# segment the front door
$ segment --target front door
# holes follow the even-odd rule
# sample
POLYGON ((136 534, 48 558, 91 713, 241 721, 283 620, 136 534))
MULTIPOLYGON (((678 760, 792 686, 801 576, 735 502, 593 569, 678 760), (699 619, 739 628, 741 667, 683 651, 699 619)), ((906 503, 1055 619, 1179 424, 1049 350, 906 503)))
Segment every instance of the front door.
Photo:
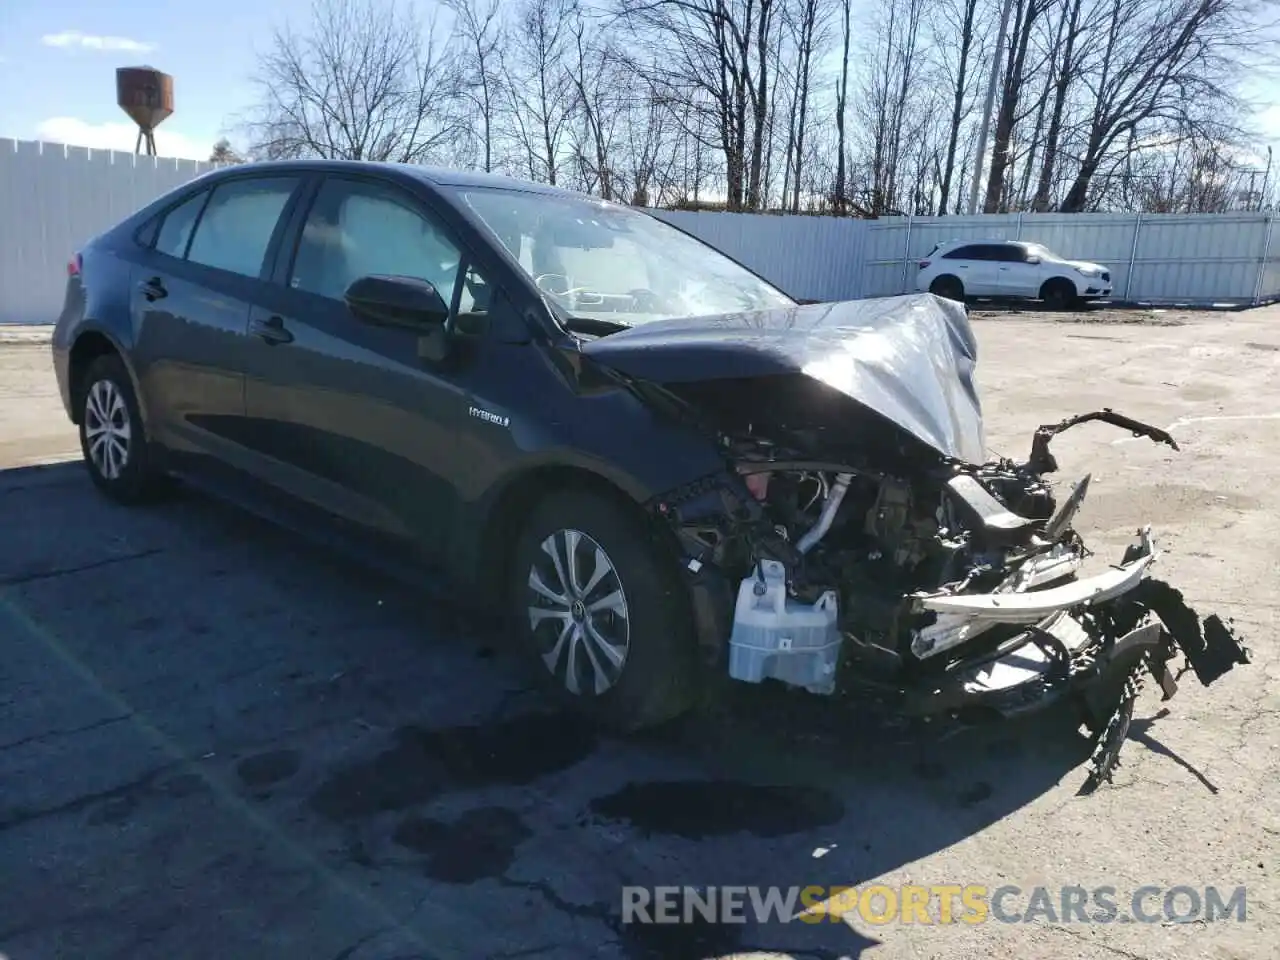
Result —
POLYGON ((1026 247, 1016 244, 1008 244, 1000 248, 1001 259, 997 265, 998 271, 999 292, 1001 296, 1016 297, 1038 297, 1041 284, 1041 270, 1038 257, 1031 257, 1026 247), (1029 257, 1037 262, 1030 262, 1029 257))
POLYGON ((431 332, 369 325, 356 318, 342 297, 353 280, 371 274, 410 276, 430 281, 455 309, 461 259, 459 245, 419 199, 384 181, 336 176, 324 178, 305 216, 296 252, 276 273, 282 281, 250 311, 249 360, 246 369, 246 408, 252 445, 263 455, 257 467, 262 479, 331 513, 374 530, 443 550, 465 476, 456 454, 457 425, 468 415, 466 393, 453 382, 448 364, 431 360, 431 332))

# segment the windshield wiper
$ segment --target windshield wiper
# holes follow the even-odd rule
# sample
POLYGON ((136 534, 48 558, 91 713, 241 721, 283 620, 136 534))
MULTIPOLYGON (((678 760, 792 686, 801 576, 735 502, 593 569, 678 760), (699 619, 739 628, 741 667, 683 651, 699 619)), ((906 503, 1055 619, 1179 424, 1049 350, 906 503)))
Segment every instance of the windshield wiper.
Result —
POLYGON ((568 330, 596 336, 604 336, 631 328, 631 325, 620 321, 597 318, 568 316, 563 320, 563 324, 568 330))

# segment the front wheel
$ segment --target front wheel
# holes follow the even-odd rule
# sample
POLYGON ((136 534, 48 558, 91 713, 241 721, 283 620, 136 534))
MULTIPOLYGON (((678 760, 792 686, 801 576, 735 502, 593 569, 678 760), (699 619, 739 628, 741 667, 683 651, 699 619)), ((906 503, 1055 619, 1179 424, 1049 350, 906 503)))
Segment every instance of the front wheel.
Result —
POLYGON ((610 499, 588 491, 554 493, 535 507, 515 548, 508 587, 512 609, 522 644, 538 670, 562 698, 606 727, 625 732, 650 727, 679 716, 694 703, 695 647, 689 604, 673 562, 644 521, 610 499))
POLYGON ((1048 309, 1057 311, 1070 309, 1076 305, 1078 300, 1076 288, 1070 281, 1062 278, 1055 278, 1046 282, 1041 291, 1041 298, 1048 309))

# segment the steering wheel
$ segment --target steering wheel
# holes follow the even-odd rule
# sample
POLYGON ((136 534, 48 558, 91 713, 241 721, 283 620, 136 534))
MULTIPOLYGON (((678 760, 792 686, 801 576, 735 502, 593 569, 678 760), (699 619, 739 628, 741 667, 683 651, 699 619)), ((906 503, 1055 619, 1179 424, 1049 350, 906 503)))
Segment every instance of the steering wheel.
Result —
POLYGON ((560 274, 547 273, 535 276, 535 285, 544 292, 554 297, 568 300, 571 309, 576 308, 576 294, 588 291, 588 287, 572 287, 568 277, 560 274), (563 281, 564 290, 557 290, 546 283, 550 279, 558 279, 563 281))

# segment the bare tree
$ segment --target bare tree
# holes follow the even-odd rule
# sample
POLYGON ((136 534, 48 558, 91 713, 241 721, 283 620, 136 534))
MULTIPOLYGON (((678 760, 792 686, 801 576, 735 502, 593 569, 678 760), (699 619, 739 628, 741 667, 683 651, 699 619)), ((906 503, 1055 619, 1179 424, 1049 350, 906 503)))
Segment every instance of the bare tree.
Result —
POLYGON ((452 140, 458 124, 450 109, 456 87, 456 73, 446 54, 436 48, 434 23, 428 22, 425 30, 410 6, 401 11, 392 0, 314 0, 307 31, 298 34, 287 27, 276 31, 255 76, 260 98, 244 125, 252 156, 267 158, 311 157, 422 162, 452 140))
POLYGON ((847 149, 845 125, 848 102, 848 82, 850 69, 851 17, 852 0, 841 0, 841 23, 842 51, 836 97, 835 119, 837 131, 837 153, 834 192, 836 214, 843 214, 846 209, 846 198, 848 194, 846 159, 847 149))
POLYGON ((1093 180, 1110 153, 1140 128, 1153 122, 1190 120, 1187 107, 1231 101, 1228 85, 1235 66, 1230 55, 1249 34, 1240 16, 1246 8, 1236 0, 1102 0, 1087 83, 1090 99, 1078 169, 1061 205, 1063 212, 1085 210, 1093 180))
POLYGON ((707 107, 714 112, 717 143, 724 159, 728 209, 758 209, 763 199, 764 156, 771 101, 770 52, 778 37, 778 0, 617 0, 617 9, 635 41, 649 51, 656 86, 671 102, 679 98, 687 106, 707 107))
POLYGON ((1005 198, 1006 177, 1012 161, 1011 146, 1021 98, 1031 76, 1028 70, 1028 57, 1031 48, 1032 32, 1039 19, 1056 0, 1015 0, 1013 22, 1010 28, 1010 42, 996 116, 991 159, 983 208, 986 213, 998 213, 1005 198))
POLYGON ((793 212, 799 212, 803 177, 809 104, 812 98, 813 60, 815 52, 820 53, 826 39, 825 31, 828 8, 824 0, 794 0, 784 11, 784 18, 793 46, 796 64, 792 82, 791 106, 787 144, 787 176, 791 185, 790 208, 793 212))
POLYGON ((864 137, 870 140, 866 145, 865 212, 872 217, 900 212, 900 176, 906 172, 904 146, 920 133, 921 100, 918 94, 918 83, 924 72, 920 56, 922 18, 926 5, 924 0, 886 0, 880 15, 875 22, 870 43, 874 70, 865 77, 859 112, 864 122, 864 137))
MULTIPOLYGON (((432 0, 452 12, 450 41, 400 0, 315 0, 309 24, 277 32, 258 66, 259 101, 245 126, 251 157, 310 156, 441 162, 509 172, 634 203, 873 216, 955 212, 958 188, 986 158, 977 157, 979 91, 990 71, 1001 0, 877 0, 867 17, 856 18, 852 0, 432 0)), ((1243 161, 1249 143, 1238 83, 1258 5, 1274 0, 1015 0, 1008 59, 1001 58, 984 210, 1202 209, 1263 203, 1280 179, 1243 161)))
POLYGON ((581 5, 575 3, 570 24, 569 57, 569 75, 574 97, 573 104, 577 119, 576 128, 573 132, 573 159, 580 186, 609 200, 614 197, 614 180, 610 166, 610 153, 612 134, 611 116, 618 99, 617 68, 620 59, 605 32, 593 27, 581 5))
POLYGON ((955 55, 954 67, 948 62, 944 67, 944 73, 948 75, 951 104, 946 141, 939 181, 938 215, 945 215, 951 197, 957 150, 962 127, 968 115, 968 101, 974 70, 974 59, 977 55, 979 0, 948 0, 940 9, 939 23, 941 32, 956 39, 954 47, 939 37, 936 47, 955 55))
POLYGON ((443 0, 444 4, 455 13, 455 30, 461 40, 463 51, 459 57, 463 93, 472 105, 475 119, 479 121, 482 168, 486 173, 493 170, 494 125, 501 95, 501 51, 504 43, 503 22, 499 16, 500 0, 443 0))
POLYGON ((668 107, 656 96, 642 96, 628 102, 621 107, 625 135, 621 150, 615 152, 615 182, 621 181, 627 184, 626 200, 633 205, 648 205, 657 199, 655 192, 661 192, 665 183, 670 181, 669 170, 659 174, 660 159, 667 155, 669 133, 672 125, 668 107))
POLYGON ((508 103, 508 119, 525 159, 529 177, 556 185, 566 129, 574 111, 574 86, 567 59, 571 28, 572 3, 568 0, 523 0, 516 10, 516 27, 506 48, 500 52, 505 80, 503 87, 508 103))
POLYGON ((1050 203, 1050 194, 1057 165, 1068 94, 1080 78, 1081 66, 1077 45, 1087 26, 1081 21, 1085 0, 1065 0, 1060 22, 1061 28, 1055 40, 1055 48, 1061 52, 1054 64, 1052 80, 1052 99, 1036 191, 1031 206, 1033 210, 1042 212, 1048 210, 1050 203))

